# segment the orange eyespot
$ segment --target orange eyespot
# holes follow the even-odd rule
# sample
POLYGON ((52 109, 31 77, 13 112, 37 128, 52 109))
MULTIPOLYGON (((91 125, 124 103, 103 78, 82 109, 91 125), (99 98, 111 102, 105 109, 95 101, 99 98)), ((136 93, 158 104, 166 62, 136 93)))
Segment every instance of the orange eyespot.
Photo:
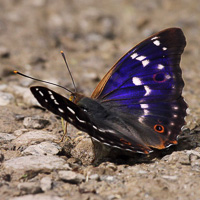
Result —
POLYGON ((126 140, 122 138, 119 140, 124 144, 131 146, 132 144, 126 140))
POLYGON ((165 127, 159 124, 157 124, 154 126, 154 130, 159 133, 163 133, 165 129, 163 128, 165 127))

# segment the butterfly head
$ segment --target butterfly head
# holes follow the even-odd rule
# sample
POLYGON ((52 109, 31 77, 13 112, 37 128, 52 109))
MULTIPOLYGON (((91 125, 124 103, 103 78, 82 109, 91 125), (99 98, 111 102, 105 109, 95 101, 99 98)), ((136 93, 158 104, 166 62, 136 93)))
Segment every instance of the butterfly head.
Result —
POLYGON ((84 95, 83 95, 79 93, 71 93, 70 98, 69 96, 69 100, 76 104, 83 98, 84 98, 84 95))

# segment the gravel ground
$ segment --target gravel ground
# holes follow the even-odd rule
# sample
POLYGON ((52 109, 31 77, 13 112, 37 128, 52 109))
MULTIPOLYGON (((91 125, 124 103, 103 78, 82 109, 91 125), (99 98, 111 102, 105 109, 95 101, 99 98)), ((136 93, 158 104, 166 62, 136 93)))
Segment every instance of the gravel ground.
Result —
MULTIPOLYGON (((38 0, 32 1, 20 0, 0 1, 0 113, 0 199, 19 200, 61 200, 66 199, 75 200, 79 199, 88 200, 110 200, 121 199, 128 200, 138 199, 157 200, 161 199, 194 200, 200 199, 200 86, 199 76, 200 72, 199 60, 200 50, 200 0, 175 0, 163 1, 159 0, 145 1, 136 0, 82 1, 60 0, 38 0), (65 52, 72 72, 79 91, 89 96, 99 81, 108 70, 122 55, 136 44, 150 35, 168 27, 181 27, 185 34, 187 41, 187 45, 181 61, 181 66, 185 83, 183 94, 189 106, 186 126, 177 146, 146 157, 139 155, 123 156, 117 151, 114 158, 111 156, 106 159, 101 155, 96 163, 92 162, 99 152, 94 152, 93 144, 87 134, 79 131, 72 126, 67 127, 70 138, 64 142, 58 142, 62 135, 62 126, 59 118, 40 108, 29 90, 29 86, 40 84, 31 80, 14 75, 12 71, 17 70, 34 77, 60 84, 68 88, 74 89, 60 53, 61 49, 65 52)), ((61 88, 50 87, 54 90, 68 96, 61 88)))

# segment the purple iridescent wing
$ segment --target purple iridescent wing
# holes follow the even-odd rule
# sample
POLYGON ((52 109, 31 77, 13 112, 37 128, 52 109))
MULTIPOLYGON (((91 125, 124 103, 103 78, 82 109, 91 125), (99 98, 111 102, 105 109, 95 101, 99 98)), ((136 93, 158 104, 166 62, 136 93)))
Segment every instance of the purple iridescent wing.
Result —
MULTIPOLYGON (((92 98, 96 99, 102 103, 106 108, 112 112, 119 113, 127 125, 135 130, 131 132, 138 132, 137 138, 138 136, 147 146, 160 149, 166 148, 166 147, 177 143, 177 137, 181 132, 181 128, 185 123, 184 118, 186 114, 187 105, 181 95, 184 84, 180 67, 180 58, 186 44, 184 35, 181 29, 177 28, 171 28, 162 31, 148 38, 129 51, 128 53, 117 62, 105 76, 92 94, 92 98)), ((127 137, 132 138, 132 134, 130 133, 127 137)))

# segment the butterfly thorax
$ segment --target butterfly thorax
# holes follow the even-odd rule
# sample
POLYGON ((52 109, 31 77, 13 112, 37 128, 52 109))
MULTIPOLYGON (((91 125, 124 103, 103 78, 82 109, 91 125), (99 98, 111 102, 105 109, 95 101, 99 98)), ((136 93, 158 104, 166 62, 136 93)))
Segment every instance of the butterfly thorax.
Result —
POLYGON ((101 119, 105 119, 109 114, 108 110, 99 102, 98 101, 88 97, 82 95, 78 95, 75 102, 79 107, 90 115, 94 117, 95 118, 101 119))

